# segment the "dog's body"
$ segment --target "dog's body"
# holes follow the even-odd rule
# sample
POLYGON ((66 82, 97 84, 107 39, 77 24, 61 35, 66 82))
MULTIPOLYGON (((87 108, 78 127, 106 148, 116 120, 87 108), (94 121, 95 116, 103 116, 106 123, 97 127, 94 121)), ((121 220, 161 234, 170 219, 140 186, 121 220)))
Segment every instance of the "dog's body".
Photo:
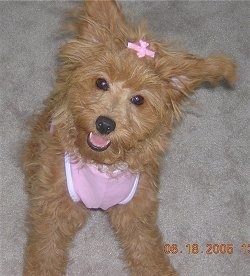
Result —
POLYGON ((25 258, 24 275, 64 275, 66 267, 68 247, 75 234, 85 224, 90 208, 100 208, 105 210, 124 250, 129 269, 132 275, 177 275, 164 255, 162 240, 156 223, 158 204, 157 197, 160 159, 167 146, 167 137, 171 131, 174 121, 180 117, 180 105, 201 83, 208 82, 214 85, 225 79, 232 85, 235 80, 235 67, 230 60, 222 56, 214 56, 203 58, 180 52, 171 51, 167 46, 150 38, 143 26, 132 26, 128 24, 115 1, 87 1, 83 7, 75 10, 70 28, 75 34, 75 39, 65 44, 60 51, 61 64, 53 93, 46 102, 44 110, 37 116, 32 133, 24 154, 24 167, 26 179, 26 189, 29 196, 28 222, 29 232, 25 258))

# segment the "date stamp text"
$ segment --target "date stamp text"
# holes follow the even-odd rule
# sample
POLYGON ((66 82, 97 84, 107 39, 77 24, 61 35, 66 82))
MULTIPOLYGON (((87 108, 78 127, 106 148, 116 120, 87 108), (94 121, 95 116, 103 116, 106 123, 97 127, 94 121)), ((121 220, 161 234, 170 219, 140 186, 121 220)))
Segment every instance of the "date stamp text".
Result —
MULTIPOLYGON (((184 253, 193 255, 202 254, 211 255, 215 254, 216 255, 220 254, 224 255, 226 254, 230 255, 234 253, 236 248, 232 243, 208 243, 204 245, 201 245, 197 243, 190 243, 186 244, 182 247, 177 244, 173 243, 174 244, 165 244, 163 248, 164 253, 167 254, 180 254, 184 253)), ((237 247, 238 250, 244 254, 249 254, 250 256, 250 243, 243 243, 242 245, 238 246, 237 247)))

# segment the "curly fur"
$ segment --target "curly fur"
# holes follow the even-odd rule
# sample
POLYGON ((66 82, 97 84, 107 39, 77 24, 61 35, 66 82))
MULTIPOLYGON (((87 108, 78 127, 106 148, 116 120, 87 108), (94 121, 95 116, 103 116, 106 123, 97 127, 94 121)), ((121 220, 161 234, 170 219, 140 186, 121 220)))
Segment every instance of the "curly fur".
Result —
POLYGON ((28 239, 25 256, 24 275, 65 275, 69 244, 78 230, 83 226, 87 219, 89 210, 82 203, 74 203, 69 196, 66 188, 63 161, 65 152, 69 153, 76 159, 86 163, 91 162, 108 165, 111 169, 122 163, 126 163, 131 171, 139 172, 141 176, 138 188, 134 198, 130 203, 109 208, 107 212, 112 226, 120 241, 131 275, 177 275, 162 250, 162 239, 156 223, 158 205, 157 196, 159 185, 159 169, 162 153, 166 150, 168 137, 173 127, 173 123, 181 117, 181 103, 204 82, 216 85, 225 80, 232 84, 235 80, 235 66, 230 59, 224 56, 211 56, 204 58, 171 49, 167 43, 157 42, 148 34, 145 24, 133 25, 127 22, 116 1, 85 1, 83 6, 70 12, 70 22, 66 28, 74 33, 74 38, 66 43, 60 50, 59 57, 61 61, 58 71, 54 90, 45 103, 43 111, 37 115, 30 138, 24 152, 23 165, 26 181, 26 190, 29 196, 29 205, 27 219, 29 228, 28 239), (116 129, 108 135, 112 145, 104 152, 96 152, 89 147, 86 141, 88 133, 96 130, 95 121, 101 115, 111 117, 116 123, 116 129), (126 47, 128 41, 138 41, 143 39, 150 43, 150 49, 156 51, 156 58, 137 58, 136 53, 126 47), (96 86, 96 79, 102 77, 110 83, 109 91, 100 91, 96 86), (142 95, 146 101, 140 106, 134 106, 129 99, 135 95, 142 95), (49 131, 52 121, 54 132, 49 131))

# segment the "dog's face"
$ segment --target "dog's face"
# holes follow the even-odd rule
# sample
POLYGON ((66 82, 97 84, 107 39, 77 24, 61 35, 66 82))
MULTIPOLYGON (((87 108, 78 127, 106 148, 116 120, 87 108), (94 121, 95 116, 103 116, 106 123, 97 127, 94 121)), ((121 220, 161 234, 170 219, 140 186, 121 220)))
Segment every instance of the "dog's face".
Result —
POLYGON ((166 107, 165 94, 161 80, 149 66, 145 66, 144 61, 137 58, 133 52, 125 47, 124 50, 109 50, 105 48, 102 50, 97 46, 92 45, 87 61, 82 61, 82 65, 72 72, 71 77, 71 83, 67 92, 67 106, 68 110, 71 115, 76 131, 76 139, 75 144, 79 150, 81 155, 88 159, 93 160, 99 163, 105 163, 124 162, 131 155, 145 151, 146 141, 151 142, 151 147, 164 131, 167 121, 166 117, 168 112, 166 107))
POLYGON ((171 129, 173 120, 180 115, 179 106, 183 99, 203 81, 218 82, 224 77, 233 82, 234 77, 233 66, 228 60, 216 58, 201 59, 184 53, 168 52, 163 44, 153 41, 147 33, 144 26, 132 26, 128 24, 115 1, 96 1, 86 1, 84 7, 73 11, 73 22, 69 27, 75 34, 75 39, 65 44, 61 49, 60 56, 63 62, 58 75, 56 90, 54 97, 53 123, 57 125, 58 132, 67 151, 75 153, 87 160, 103 164, 113 164, 121 162, 129 163, 131 167, 139 168, 141 164, 146 164, 150 159, 155 158, 165 149, 166 135, 171 129), (128 48, 128 42, 132 42, 138 45, 140 39, 149 42, 149 50, 155 52, 155 57, 147 56, 140 58, 135 50, 128 48), (222 68, 224 72, 219 72, 222 68))

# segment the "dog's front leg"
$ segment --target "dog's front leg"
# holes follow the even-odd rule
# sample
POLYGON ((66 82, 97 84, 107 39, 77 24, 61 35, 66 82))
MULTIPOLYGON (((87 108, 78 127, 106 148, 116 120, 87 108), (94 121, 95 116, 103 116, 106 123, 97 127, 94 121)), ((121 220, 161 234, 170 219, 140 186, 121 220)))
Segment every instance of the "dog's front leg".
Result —
POLYGON ((34 199, 33 202, 34 206, 29 210, 29 230, 24 263, 24 276, 50 276, 61 276, 65 274, 65 272, 68 256, 68 250, 69 244, 79 229, 81 227, 86 216, 81 207, 72 207, 70 203, 63 202, 64 199, 58 199, 58 202, 49 202, 47 198, 42 204, 41 199, 34 199), (51 212, 52 208, 54 211, 53 215, 51 212))
POLYGON ((74 237, 76 233, 86 220, 87 216, 87 209, 84 208, 83 205, 74 203, 70 198, 67 191, 62 163, 62 159, 52 152, 47 149, 41 153, 41 157, 38 162, 28 159, 25 166, 26 176, 26 186, 29 198, 29 207, 27 216, 28 224, 28 237, 25 255, 23 276, 63 276, 65 272, 68 256, 68 250, 69 244, 74 237))
POLYGON ((112 225, 119 238, 121 246, 125 252, 125 257, 132 275, 135 276, 172 276, 177 275, 163 252, 163 245, 161 235, 156 224, 157 212, 158 207, 157 198, 157 192, 152 179, 150 184, 150 176, 145 175, 141 177, 137 193, 131 203, 123 206, 119 205, 112 208, 108 211, 112 225))

